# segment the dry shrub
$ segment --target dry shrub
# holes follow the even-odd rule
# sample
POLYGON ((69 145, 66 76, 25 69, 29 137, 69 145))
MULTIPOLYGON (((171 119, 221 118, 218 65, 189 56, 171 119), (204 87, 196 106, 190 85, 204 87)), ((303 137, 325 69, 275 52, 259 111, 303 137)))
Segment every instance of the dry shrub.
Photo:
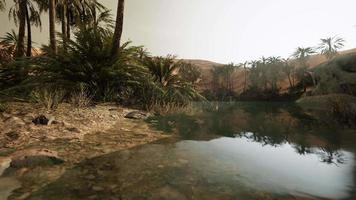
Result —
POLYGON ((166 103, 162 103, 156 102, 157 103, 152 103, 147 109, 149 112, 154 113, 159 115, 163 115, 181 113, 188 113, 192 112, 193 108, 193 107, 191 104, 183 105, 171 102, 166 103))
POLYGON ((48 110, 53 110, 57 109, 59 104, 63 102, 65 95, 65 91, 61 89, 41 88, 43 89, 37 89, 33 91, 32 90, 31 96, 32 100, 41 105, 48 110))
POLYGON ((89 93, 87 89, 85 87, 81 86, 79 90, 80 91, 74 92, 72 93, 70 99, 70 103, 73 107, 80 108, 84 108, 90 106, 92 103, 92 98, 93 98, 89 93))

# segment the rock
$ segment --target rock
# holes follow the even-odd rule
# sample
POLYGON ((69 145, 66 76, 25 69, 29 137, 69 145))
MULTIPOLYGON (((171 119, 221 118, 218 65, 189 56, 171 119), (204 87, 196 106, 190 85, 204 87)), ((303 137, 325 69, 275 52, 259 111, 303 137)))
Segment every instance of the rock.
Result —
POLYGON ((3 173, 9 166, 10 168, 11 158, 5 157, 4 157, 0 157, 0 175, 1 177, 3 173))
POLYGON ((55 117, 54 116, 50 116, 47 124, 48 126, 52 124, 56 124, 55 119, 55 117))
POLYGON ((36 125, 48 125, 48 126, 55 123, 55 117, 51 116, 47 118, 46 116, 42 115, 39 116, 32 120, 32 122, 36 125))
POLYGON ((32 120, 32 122, 36 125, 48 125, 49 121, 49 119, 47 119, 47 117, 43 115, 41 115, 32 120))
POLYGON ((85 177, 85 178, 89 180, 94 180, 95 178, 95 176, 91 174, 85 177))
POLYGON ((77 128, 73 127, 69 128, 67 128, 65 129, 71 132, 78 133, 82 132, 77 128))
POLYGON ((94 186, 92 187, 93 191, 98 192, 102 191, 105 189, 102 187, 98 186, 94 186))
POLYGON ((150 116, 148 114, 140 111, 132 111, 125 115, 125 118, 132 119, 146 119, 150 116))
POLYGON ((58 157, 57 153, 49 150, 43 150, 29 149, 31 150, 26 150, 18 152, 17 152, 11 156, 11 160, 10 167, 14 168, 33 167, 45 165, 53 165, 60 164, 64 162, 64 160, 58 157))
POLYGON ((21 187, 21 183, 15 179, 13 178, 5 177, 1 177, 0 180, 0 199, 8 199, 8 198, 14 190, 21 187))

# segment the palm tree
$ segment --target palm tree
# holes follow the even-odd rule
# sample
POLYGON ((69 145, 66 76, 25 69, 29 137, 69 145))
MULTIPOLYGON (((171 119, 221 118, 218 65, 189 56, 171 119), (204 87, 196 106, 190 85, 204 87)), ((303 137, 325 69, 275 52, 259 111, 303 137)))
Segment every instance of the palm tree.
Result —
POLYGON ((16 51, 16 57, 20 57, 24 55, 26 51, 26 56, 31 56, 32 48, 32 36, 31 25, 35 25, 37 27, 41 27, 40 11, 38 8, 39 4, 43 4, 43 0, 14 0, 14 4, 11 8, 10 6, 9 14, 9 18, 14 20, 15 24, 15 25, 19 24, 18 39, 18 43, 16 51), (27 26, 27 49, 25 52, 25 34, 26 24, 27 26), (34 2, 38 5, 34 5, 33 3, 34 2))
POLYGON ((119 50, 121 39, 123 29, 124 11, 125 0, 118 0, 117 14, 116 21, 115 29, 113 39, 111 55, 114 56, 116 56, 119 51, 119 50))
POLYGON ((57 49, 55 33, 55 24, 56 10, 55 8, 56 4, 55 0, 49 0, 49 28, 50 42, 50 46, 53 51, 56 55, 57 51, 57 49))
POLYGON ((298 47, 294 53, 292 54, 292 58, 293 57, 301 61, 303 61, 303 63, 305 63, 307 58, 311 55, 315 53, 315 50, 311 47, 298 47))
POLYGON ((17 48, 18 44, 18 37, 14 30, 10 31, 12 32, 7 32, 4 37, 1 37, 0 40, 0 44, 4 50, 5 48, 9 55, 13 56, 17 48))
POLYGON ((15 5, 11 7, 8 14, 9 18, 14 20, 15 24, 19 26, 18 31, 18 41, 15 54, 16 57, 20 57, 24 56, 25 52, 25 36, 26 16, 27 4, 27 0, 14 0, 15 5))
POLYGON ((1 45, 0 52, 0 60, 3 62, 8 62, 12 60, 15 52, 17 48, 18 42, 18 38, 14 30, 11 31, 13 32, 7 32, 4 37, 1 37, 0 40, 0 47, 1 45))
POLYGON ((321 43, 319 47, 320 51, 321 49, 321 54, 326 56, 328 59, 332 59, 334 57, 338 54, 338 50, 345 46, 344 45, 345 40, 342 38, 334 36, 335 37, 330 37, 323 39, 321 39, 321 43))
POLYGON ((146 66, 154 78, 154 81, 158 83, 162 86, 165 87, 173 84, 177 81, 179 80, 178 71, 180 67, 181 62, 176 62, 174 56, 169 56, 165 57, 147 57, 144 62, 144 66, 146 66))
POLYGON ((96 0, 58 0, 56 6, 57 19, 61 22, 62 37, 65 45, 67 40, 70 39, 71 33, 71 26, 85 23, 93 21, 97 18, 97 12, 99 11, 101 15, 107 10, 103 5, 96 0))
MULTIPOLYGON (((40 16, 40 12, 36 6, 32 4, 32 2, 31 1, 27 1, 26 14, 27 35, 27 45, 26 56, 30 57, 32 54, 32 34, 31 25, 33 25, 37 27, 41 27, 42 24, 40 16)), ((39 0, 35 0, 36 3, 41 1, 39 0)))

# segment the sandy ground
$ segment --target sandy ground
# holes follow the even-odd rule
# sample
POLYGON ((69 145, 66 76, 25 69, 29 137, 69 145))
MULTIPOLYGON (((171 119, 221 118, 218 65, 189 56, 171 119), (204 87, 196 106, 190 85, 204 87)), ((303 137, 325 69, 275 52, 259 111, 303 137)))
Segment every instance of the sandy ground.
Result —
POLYGON ((0 199, 8 196, 11 189, 19 188, 19 184, 23 187, 17 191, 16 199, 24 199, 33 192, 59 177, 68 169, 85 160, 113 152, 127 149, 168 137, 161 132, 155 130, 147 123, 142 120, 127 119, 123 116, 134 110, 121 107, 114 104, 103 104, 88 108, 82 109, 74 108, 68 104, 62 104, 55 111, 49 112, 37 105, 25 103, 10 103, 6 112, 0 114, 0 175, 4 173, 6 179, 6 168, 18 161, 19 165, 24 165, 14 172, 10 172, 11 176, 17 179, 5 180, 1 177, 0 182, 9 184, 1 186, 5 191, 0 191, 0 199), (22 161, 35 156, 45 158, 57 158, 64 161, 60 166, 41 167, 37 172, 27 166, 28 163, 22 161), (35 125, 31 120, 40 115, 44 115, 55 120, 51 125, 35 125))

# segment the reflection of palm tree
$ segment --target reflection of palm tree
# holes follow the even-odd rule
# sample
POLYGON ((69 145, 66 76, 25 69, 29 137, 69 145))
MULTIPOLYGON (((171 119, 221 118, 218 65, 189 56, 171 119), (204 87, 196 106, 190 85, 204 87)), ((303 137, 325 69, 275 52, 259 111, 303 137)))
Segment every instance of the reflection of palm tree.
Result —
POLYGON ((321 43, 319 47, 320 51, 321 49, 321 54, 325 55, 328 59, 330 59, 334 57, 338 54, 338 50, 345 46, 344 45, 345 40, 342 38, 334 36, 335 37, 324 38, 326 39, 321 39, 321 43))

